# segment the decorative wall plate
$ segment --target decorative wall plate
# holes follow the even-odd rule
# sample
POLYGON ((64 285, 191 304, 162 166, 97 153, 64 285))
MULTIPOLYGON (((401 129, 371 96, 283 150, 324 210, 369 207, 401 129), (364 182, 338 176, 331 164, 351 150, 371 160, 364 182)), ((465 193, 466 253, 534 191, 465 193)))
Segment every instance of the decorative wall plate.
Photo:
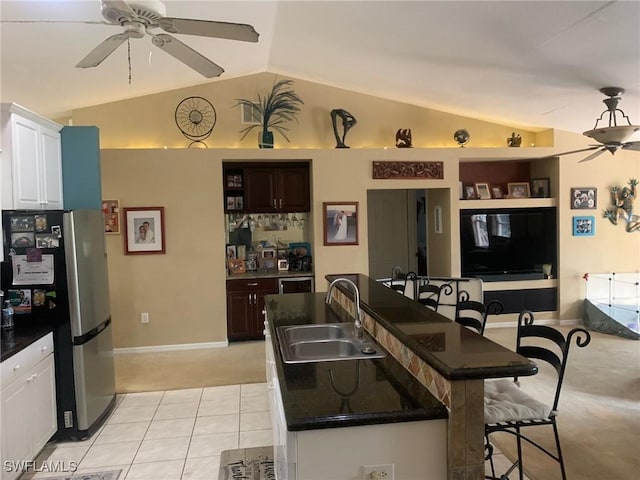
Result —
POLYGON ((188 97, 181 101, 178 105, 175 112, 175 118, 176 124, 184 136, 191 141, 190 147, 197 143, 206 146, 203 141, 210 136, 217 120, 216 110, 211 103, 202 97, 188 97))

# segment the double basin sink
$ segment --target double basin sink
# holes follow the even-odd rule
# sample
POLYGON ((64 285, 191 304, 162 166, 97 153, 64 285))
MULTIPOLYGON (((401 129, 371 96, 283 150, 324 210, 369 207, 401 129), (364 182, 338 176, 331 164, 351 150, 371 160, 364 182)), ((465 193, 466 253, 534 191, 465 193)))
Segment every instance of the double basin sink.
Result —
POLYGON ((322 324, 287 326, 277 327, 277 334, 284 363, 303 363, 377 358, 386 357, 382 350, 364 330, 360 339, 357 335, 353 323, 331 323, 329 324, 322 324))

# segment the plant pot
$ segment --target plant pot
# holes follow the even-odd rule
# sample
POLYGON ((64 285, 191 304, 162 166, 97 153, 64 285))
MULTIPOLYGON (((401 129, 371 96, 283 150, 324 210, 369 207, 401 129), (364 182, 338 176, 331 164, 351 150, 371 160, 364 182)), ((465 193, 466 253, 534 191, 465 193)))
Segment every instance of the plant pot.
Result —
POLYGON ((265 130, 260 133, 259 138, 259 148, 273 148, 274 144, 274 139, 273 132, 265 130))

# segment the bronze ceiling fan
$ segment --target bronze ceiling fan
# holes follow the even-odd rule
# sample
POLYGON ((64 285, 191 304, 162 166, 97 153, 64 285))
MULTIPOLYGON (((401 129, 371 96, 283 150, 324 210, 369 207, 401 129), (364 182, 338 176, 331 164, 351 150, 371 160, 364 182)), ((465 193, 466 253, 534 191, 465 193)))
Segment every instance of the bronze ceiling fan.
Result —
POLYGON ((627 115, 617 107, 625 90, 619 87, 605 87, 600 89, 600 92, 607 96, 603 101, 607 107, 596 121, 594 128, 590 130, 583 132, 584 135, 597 141, 599 145, 593 145, 587 148, 570 151, 537 158, 548 158, 593 150, 597 150, 585 158, 579 161, 579 163, 591 160, 608 151, 613 155, 618 149, 640 151, 640 141, 627 141, 635 132, 640 131, 640 126, 632 124, 627 115), (600 126, 601 121, 607 122, 607 126, 600 126))

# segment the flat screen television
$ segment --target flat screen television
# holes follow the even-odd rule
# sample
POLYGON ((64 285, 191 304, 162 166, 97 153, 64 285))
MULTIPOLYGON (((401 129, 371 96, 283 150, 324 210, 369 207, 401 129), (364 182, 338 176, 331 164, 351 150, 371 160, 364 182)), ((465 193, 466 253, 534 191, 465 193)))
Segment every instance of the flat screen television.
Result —
POLYGON ((557 266, 557 216, 556 207, 536 207, 530 208, 479 209, 460 210, 461 271, 462 276, 480 278, 486 281, 501 281, 544 278, 542 264, 551 264, 554 271, 557 266))

